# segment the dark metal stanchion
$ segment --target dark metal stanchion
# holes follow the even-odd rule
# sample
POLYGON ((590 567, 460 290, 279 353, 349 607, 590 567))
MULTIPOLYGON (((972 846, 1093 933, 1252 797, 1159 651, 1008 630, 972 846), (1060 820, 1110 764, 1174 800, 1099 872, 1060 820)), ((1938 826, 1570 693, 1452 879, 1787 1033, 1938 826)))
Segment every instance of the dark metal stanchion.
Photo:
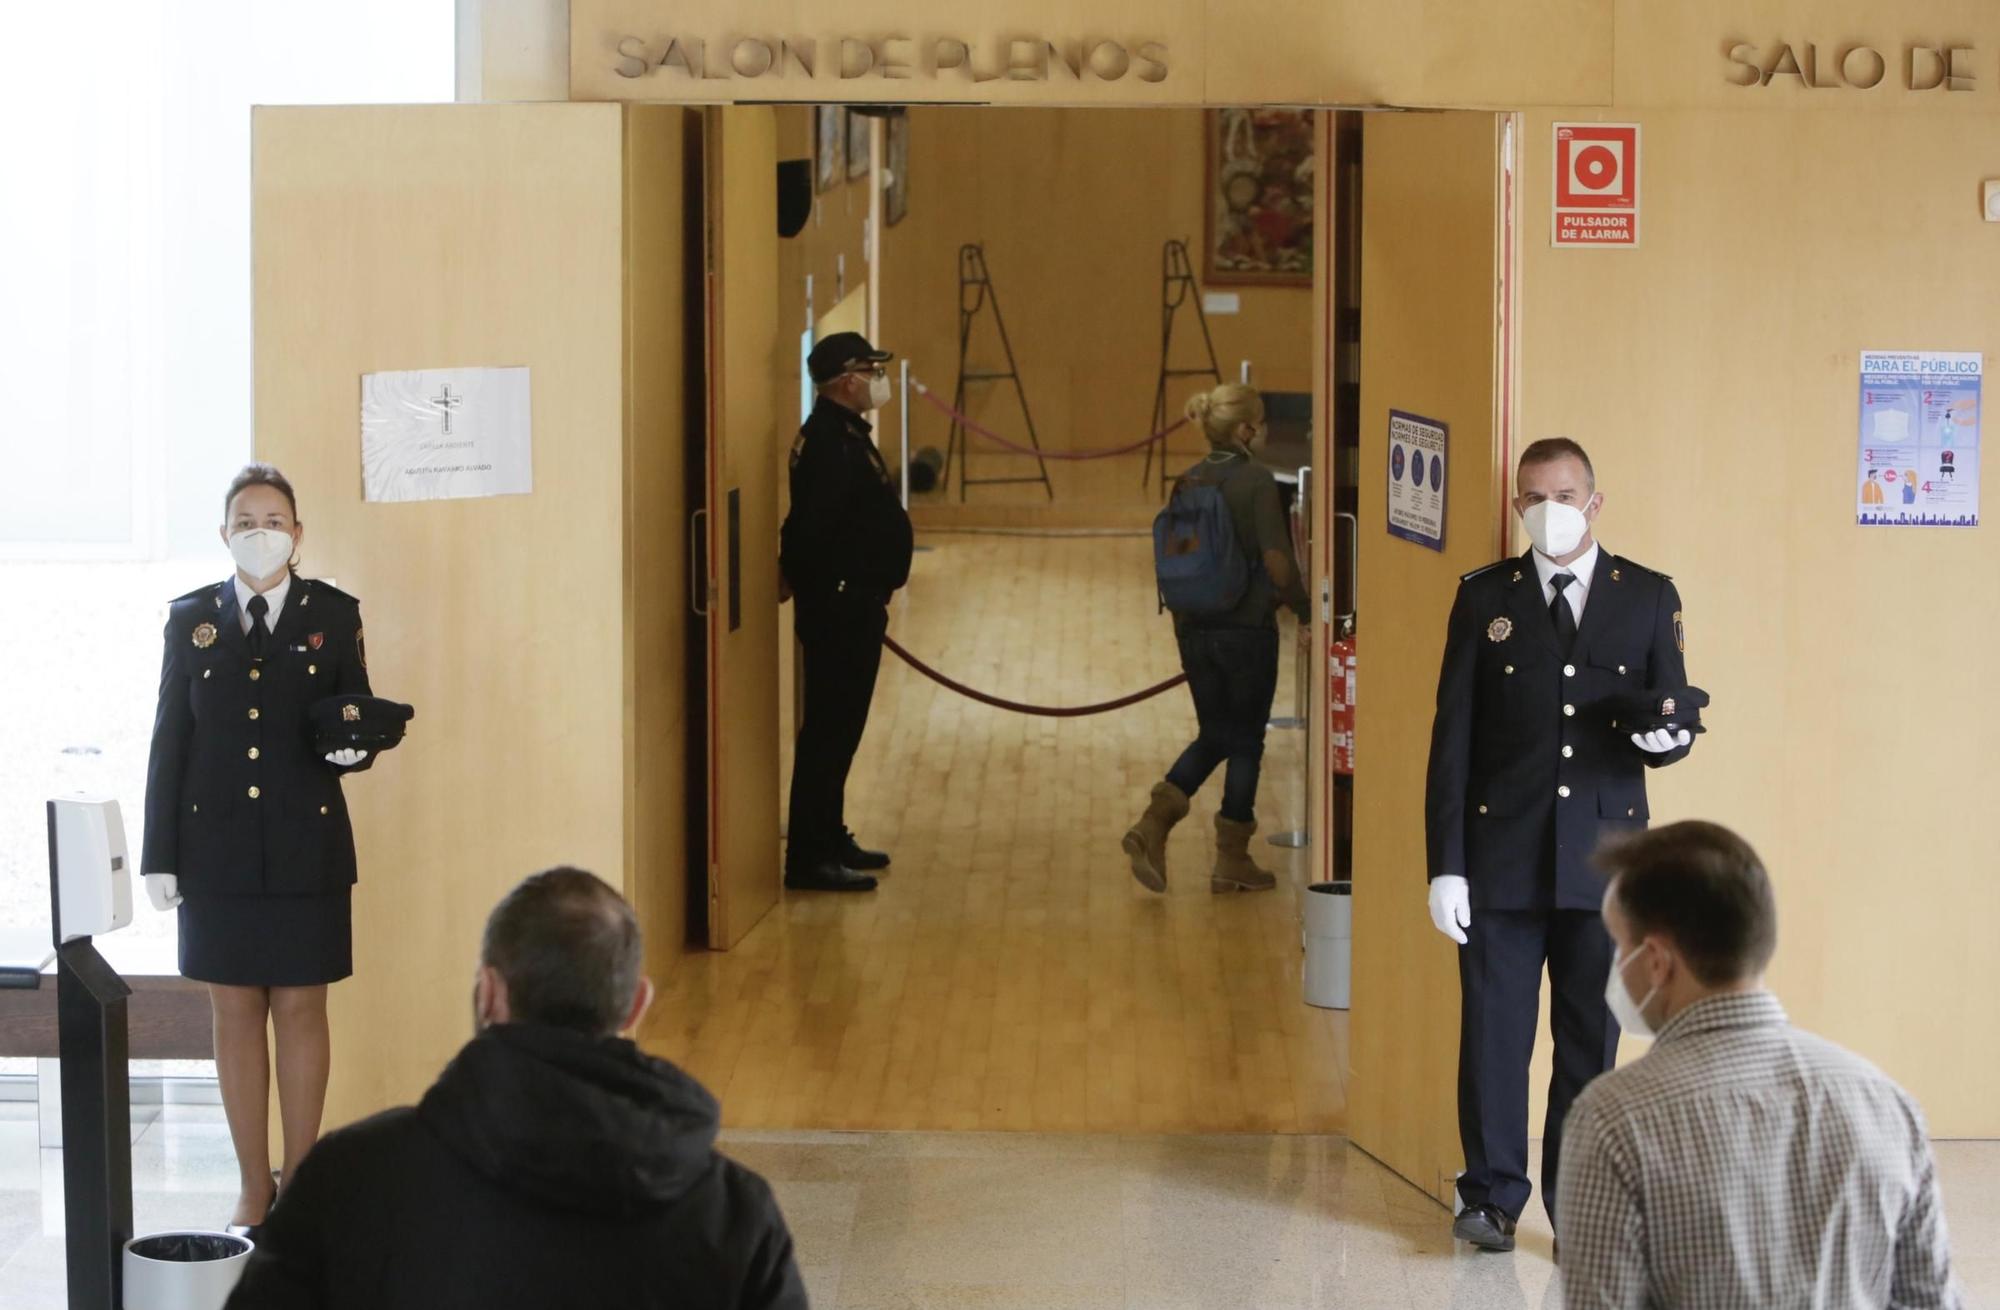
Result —
POLYGON ((970 478, 968 433, 955 417, 949 431, 940 485, 948 485, 954 454, 960 462, 960 490, 962 503, 970 486, 1041 482, 1050 500, 1055 499, 1046 461, 1039 456, 1040 444, 1025 391, 981 244, 966 244, 959 251, 958 373, 952 408, 960 413, 970 413, 968 386, 977 383, 1012 382, 1026 426, 1029 444, 1037 451, 1038 475, 970 478), (997 370, 972 370, 969 365, 970 337, 980 312, 990 306, 1007 367, 997 370))
MULTIPOLYGON (((1163 247, 1160 349, 1160 363, 1150 431, 1161 432, 1167 425, 1168 390, 1171 378, 1208 377, 1220 386, 1222 378, 1185 240, 1171 239, 1163 247), (1172 364, 1173 325, 1180 306, 1191 303, 1201 334, 1207 362, 1203 367, 1176 368, 1172 364)), ((1159 493, 1163 500, 1172 479, 1165 437, 1158 442, 1160 466, 1159 493)), ((1141 484, 1150 482, 1154 452, 1149 446, 1141 484)))

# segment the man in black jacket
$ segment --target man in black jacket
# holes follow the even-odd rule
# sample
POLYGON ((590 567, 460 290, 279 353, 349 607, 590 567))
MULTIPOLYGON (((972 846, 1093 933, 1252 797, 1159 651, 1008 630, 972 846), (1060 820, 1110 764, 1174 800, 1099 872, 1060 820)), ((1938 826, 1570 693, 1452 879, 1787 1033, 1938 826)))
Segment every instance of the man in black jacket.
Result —
POLYGON ((616 892, 588 873, 563 867, 529 877, 504 899, 488 920, 474 997, 478 1030, 416 1107, 392 1110, 327 1136, 307 1157, 271 1212, 228 1310, 497 1310, 576 1306, 673 1307, 679 1310, 806 1310, 787 1225, 763 1179, 717 1154, 718 1104, 693 1078, 615 1035, 635 1027, 653 996, 634 913, 616 892))
POLYGON ((1564 1116, 1581 1087, 1614 1064, 1619 1031, 1603 999, 1613 948, 1599 910, 1603 889, 1589 858, 1604 838, 1647 826, 1646 772, 1686 757, 1693 735, 1681 726, 1636 730, 1626 706, 1657 692, 1656 704, 1687 699, 1680 599, 1671 578, 1599 549, 1593 530, 1602 503, 1587 454, 1576 442, 1556 437, 1529 445, 1518 463, 1516 500, 1532 549, 1464 576, 1449 620, 1429 761, 1426 797, 1430 910, 1437 928, 1458 943, 1462 997, 1458 1101, 1466 1169, 1457 1186, 1464 1205, 1454 1235, 1487 1250, 1512 1250, 1516 1223, 1527 1202, 1528 1075, 1545 963, 1550 979, 1554 1060, 1543 1139, 1543 1200, 1552 1217, 1564 1116))
POLYGON ((867 891, 878 885, 869 872, 889 865, 887 854, 862 849, 845 826, 843 789, 866 724, 880 663, 889 598, 908 581, 913 549, 912 526, 863 414, 885 406, 891 398, 883 363, 892 357, 855 332, 831 333, 811 350, 806 364, 819 396, 791 451, 790 510, 781 530, 780 571, 795 604, 795 629, 803 651, 804 714, 798 735, 790 797, 785 884, 795 890, 867 891))

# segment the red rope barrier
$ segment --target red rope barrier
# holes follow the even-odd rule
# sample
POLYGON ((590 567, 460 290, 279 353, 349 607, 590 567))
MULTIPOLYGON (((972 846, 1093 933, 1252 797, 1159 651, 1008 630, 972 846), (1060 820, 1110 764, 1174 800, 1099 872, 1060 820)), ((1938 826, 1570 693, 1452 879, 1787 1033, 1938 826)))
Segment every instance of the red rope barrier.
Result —
POLYGON ((912 379, 911 386, 922 398, 965 428, 1014 452, 1049 460, 1066 461, 1083 461, 1116 457, 1138 452, 1157 442, 1162 443, 1172 434, 1188 424, 1184 417, 1164 429, 1126 446, 1092 451, 1066 451, 1044 450, 1012 441, 981 425, 949 404, 938 399, 927 386, 912 379))
POLYGON ((978 691, 954 680, 921 662, 886 633, 883 640, 887 648, 919 673, 942 686, 978 702, 995 708, 1034 716, 1063 718, 1087 716, 1119 710, 1144 701, 1185 683, 1187 679, 1184 673, 1138 692, 1113 700, 1090 705, 1070 707, 1043 707, 1011 701, 978 691))

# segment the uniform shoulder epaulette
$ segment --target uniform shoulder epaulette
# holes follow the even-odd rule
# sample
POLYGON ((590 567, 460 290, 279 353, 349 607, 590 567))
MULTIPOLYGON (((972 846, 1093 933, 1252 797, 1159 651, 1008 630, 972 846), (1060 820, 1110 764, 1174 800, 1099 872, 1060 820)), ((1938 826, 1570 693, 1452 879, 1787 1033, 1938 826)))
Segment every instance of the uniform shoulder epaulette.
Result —
POLYGON ((1473 570, 1461 575, 1461 582, 1468 582, 1500 568, 1510 561, 1506 560, 1501 560, 1473 570))
POLYGON ((170 605, 177 605, 182 603, 213 598, 220 589, 228 585, 227 579, 223 582, 206 584, 173 599, 170 605))
POLYGON ((1614 557, 1621 566, 1667 581, 1672 581, 1672 576, 1646 566, 1626 557, 1614 557))
POLYGON ((316 593, 321 593, 344 600, 351 604, 358 606, 360 602, 357 598, 325 581, 315 578, 304 580, 316 593))

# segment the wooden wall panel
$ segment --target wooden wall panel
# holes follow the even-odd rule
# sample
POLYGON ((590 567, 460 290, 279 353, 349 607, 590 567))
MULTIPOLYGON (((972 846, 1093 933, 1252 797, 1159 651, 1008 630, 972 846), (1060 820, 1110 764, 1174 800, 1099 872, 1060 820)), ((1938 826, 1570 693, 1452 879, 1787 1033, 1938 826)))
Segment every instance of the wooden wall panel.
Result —
POLYGON ((1497 123, 1491 114, 1372 115, 1364 134, 1363 286, 1355 879, 1350 1134, 1356 1143, 1442 1201, 1460 1164, 1455 1095, 1459 1004, 1454 946, 1434 930, 1426 909, 1424 788, 1437 676, 1448 614, 1461 573, 1493 561, 1498 495, 1493 467, 1496 436, 1495 331, 1497 123), (1390 537, 1384 529, 1388 410, 1393 407, 1447 422, 1450 462, 1446 551, 1440 553, 1390 537))
POLYGON ((334 1068, 326 1122, 332 1125, 417 1096, 470 1031, 467 997, 482 919, 506 888, 535 869, 568 861, 625 882, 624 444, 620 110, 608 105, 259 109, 252 120, 256 454, 285 468, 300 490, 307 573, 330 577, 361 598, 376 689, 418 707, 404 747, 349 784, 362 872, 355 900, 355 979, 333 988, 334 1068), (359 376, 370 370, 520 364, 532 370, 535 492, 527 496, 406 504, 363 504, 359 452, 359 376))
POLYGON ((1981 916, 2000 848, 1990 816, 2000 799, 1990 761, 2000 713, 1976 679, 2000 630, 2000 571, 1990 529, 1860 528, 1853 522, 1860 350, 1961 349, 2000 359, 1990 288, 2000 279, 2000 233, 1980 218, 1978 180, 1992 168, 1964 155, 1967 140, 1993 138, 1993 111, 1957 126, 1958 108, 1932 113, 1749 114, 1716 110, 1643 111, 1643 246, 1621 253, 1553 251, 1547 244, 1551 113, 1527 115, 1522 436, 1569 433, 1592 451, 1606 503, 1600 529, 1607 546, 1674 575, 1686 606, 1689 676, 1715 697, 1697 751, 1651 784, 1654 821, 1700 816, 1737 827, 1766 859, 1778 892, 1781 935, 1771 981, 1795 1021, 1872 1059, 1916 1094, 1940 1136, 2000 1136, 2000 1050, 1984 1039, 2000 971, 1981 916))

